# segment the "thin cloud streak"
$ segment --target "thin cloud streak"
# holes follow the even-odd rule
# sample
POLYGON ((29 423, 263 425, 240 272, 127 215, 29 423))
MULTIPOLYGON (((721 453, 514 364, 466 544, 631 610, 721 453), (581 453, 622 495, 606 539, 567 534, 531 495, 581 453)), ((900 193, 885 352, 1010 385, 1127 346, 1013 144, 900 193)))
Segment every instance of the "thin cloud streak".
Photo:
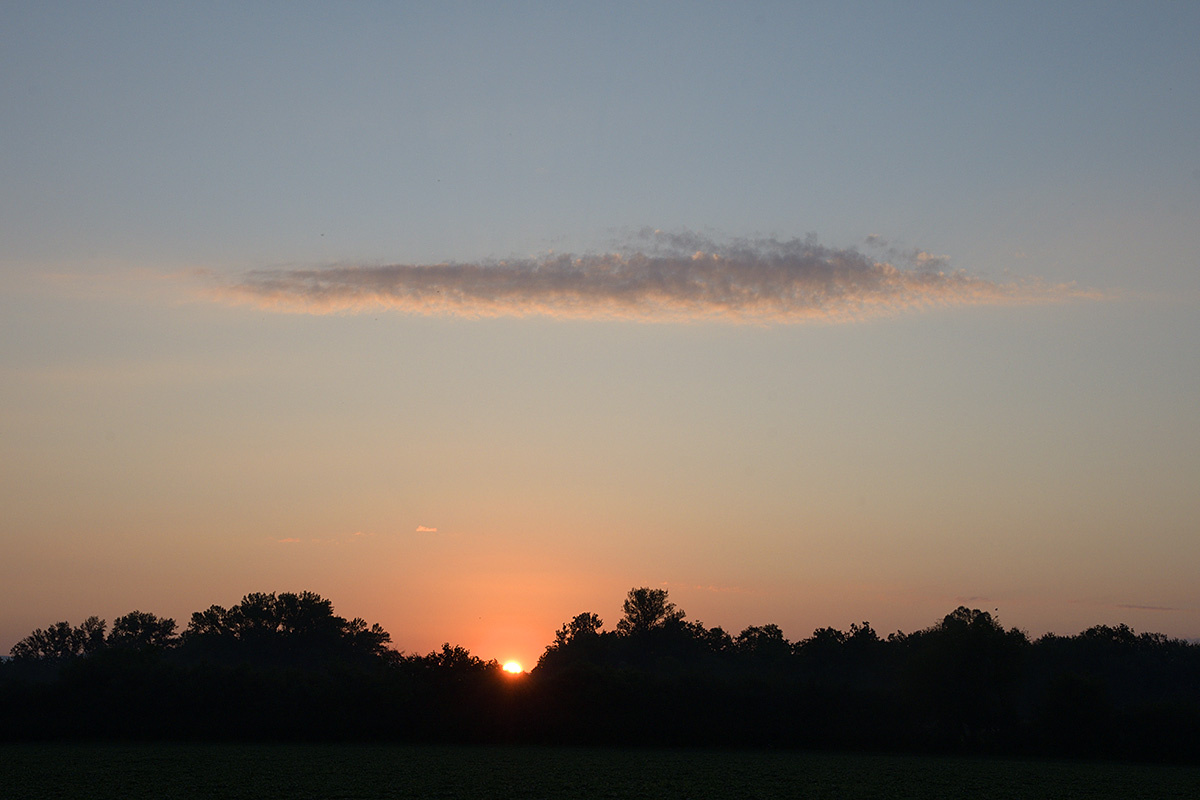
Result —
POLYGON ((473 263, 337 267, 249 272, 239 282, 212 290, 218 300, 283 312, 317 314, 389 309, 411 314, 479 318, 516 317, 653 322, 716 321, 756 324, 853 321, 941 307, 1053 303, 1100 296, 1068 284, 1053 285, 1035 280, 1001 283, 947 269, 947 258, 918 251, 886 250, 887 260, 876 260, 855 249, 833 249, 805 240, 756 239, 717 243, 695 234, 667 234, 647 231, 641 235, 642 247, 602 255, 553 254, 539 258, 473 263))
POLYGON ((1182 608, 1153 605, 1123 604, 1118 604, 1114 607, 1121 609, 1162 612, 1173 612, 1182 610, 1182 608))

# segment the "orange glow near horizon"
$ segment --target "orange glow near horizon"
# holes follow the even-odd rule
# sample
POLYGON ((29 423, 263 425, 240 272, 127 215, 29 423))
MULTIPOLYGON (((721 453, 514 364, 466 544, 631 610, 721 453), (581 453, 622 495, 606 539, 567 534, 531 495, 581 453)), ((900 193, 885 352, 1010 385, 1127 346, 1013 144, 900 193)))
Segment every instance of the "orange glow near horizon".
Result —
POLYGON ((524 670, 522 666, 519 662, 510 660, 503 665, 503 670, 511 675, 519 675, 524 673, 524 670))

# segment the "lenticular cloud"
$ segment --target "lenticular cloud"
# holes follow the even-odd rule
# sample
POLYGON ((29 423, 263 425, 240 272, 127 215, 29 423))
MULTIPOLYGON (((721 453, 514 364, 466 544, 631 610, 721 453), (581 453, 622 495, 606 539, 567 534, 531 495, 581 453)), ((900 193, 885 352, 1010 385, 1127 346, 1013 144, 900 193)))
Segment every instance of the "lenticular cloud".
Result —
POLYGON ((642 247, 600 255, 554 254, 538 258, 486 262, 421 265, 354 266, 250 272, 236 283, 217 290, 223 300, 286 312, 320 314, 386 309, 412 314, 476 318, 541 316, 554 318, 667 322, 707 320, 763 324, 855 320, 936 307, 1056 302, 1089 295, 1068 285, 1050 285, 1035 281, 1000 283, 945 269, 947 260, 919 251, 889 254, 888 260, 875 260, 855 249, 829 249, 810 240, 739 240, 722 245, 692 234, 645 234, 642 247))

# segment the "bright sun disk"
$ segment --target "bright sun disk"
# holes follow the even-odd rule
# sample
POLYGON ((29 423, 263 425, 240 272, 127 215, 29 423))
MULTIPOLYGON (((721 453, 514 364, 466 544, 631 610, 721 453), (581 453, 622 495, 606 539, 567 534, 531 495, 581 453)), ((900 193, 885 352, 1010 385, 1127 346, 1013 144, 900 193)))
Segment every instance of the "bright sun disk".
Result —
POLYGON ((520 663, 516 661, 508 661, 503 666, 504 671, 514 675, 522 673, 523 669, 520 663))

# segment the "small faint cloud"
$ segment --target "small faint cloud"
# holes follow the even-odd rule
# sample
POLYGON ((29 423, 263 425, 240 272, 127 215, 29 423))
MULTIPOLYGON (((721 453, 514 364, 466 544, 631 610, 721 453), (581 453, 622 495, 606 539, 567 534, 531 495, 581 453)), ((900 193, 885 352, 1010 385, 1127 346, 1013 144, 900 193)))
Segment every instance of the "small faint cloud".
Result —
POLYGON ((1117 603, 1108 598, 1082 598, 1069 601, 1073 604, 1088 605, 1117 609, 1157 612, 1174 612, 1187 610, 1186 608, 1153 604, 1125 603, 1117 603))
POLYGON ((299 538, 291 537, 286 538, 276 539, 277 543, 285 544, 290 543, 297 543, 301 541, 299 538))
POLYGON ((477 318, 516 317, 653 322, 716 321, 757 324, 852 321, 940 307, 1057 303, 1101 296, 1068 284, 1051 284, 1034 279, 1000 282, 949 269, 949 257, 920 250, 894 248, 873 234, 865 243, 884 250, 878 260, 858 250, 823 247, 812 234, 803 239, 753 238, 717 242, 698 234, 645 229, 616 252, 579 255, 552 253, 536 258, 466 263, 408 264, 252 271, 234 283, 209 289, 209 296, 226 302, 285 312, 319 314, 385 309, 414 314, 477 318))
POLYGON ((912 260, 919 269, 926 270, 939 270, 947 268, 950 260, 948 255, 936 255, 920 250, 915 250, 912 255, 912 260))
POLYGON ((418 525, 415 530, 416 532, 421 533, 435 533, 439 530, 435 527, 430 527, 422 525, 418 525))
POLYGON ((1164 612, 1172 612, 1184 610, 1177 607, 1172 607, 1153 605, 1127 604, 1117 604, 1115 608, 1134 610, 1164 612))

